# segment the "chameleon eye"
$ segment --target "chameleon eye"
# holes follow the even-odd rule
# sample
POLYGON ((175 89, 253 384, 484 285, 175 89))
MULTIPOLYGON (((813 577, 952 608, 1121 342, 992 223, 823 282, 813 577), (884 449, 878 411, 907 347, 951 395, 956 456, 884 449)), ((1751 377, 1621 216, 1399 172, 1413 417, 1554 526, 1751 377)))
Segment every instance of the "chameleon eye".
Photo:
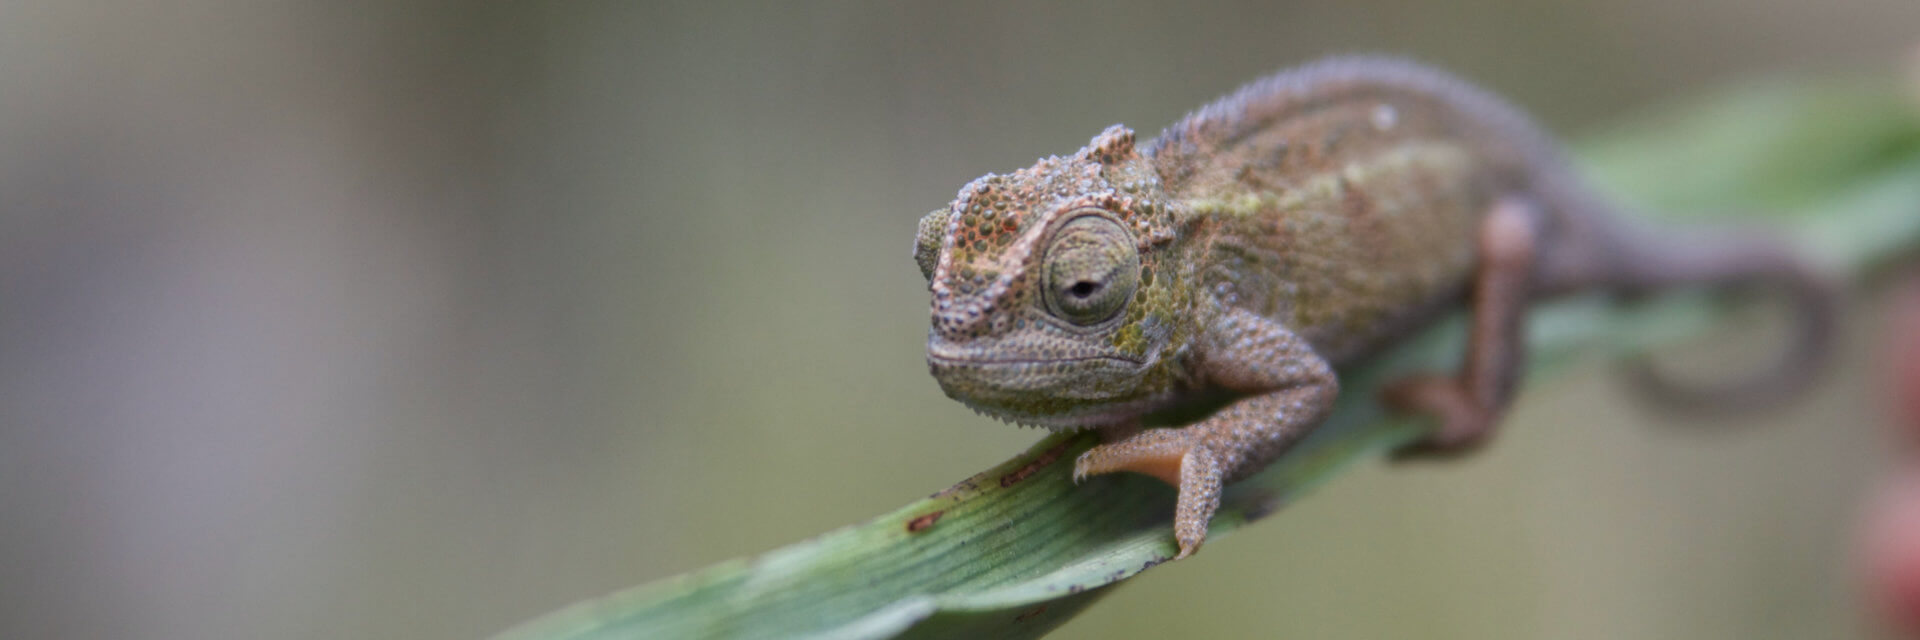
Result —
POLYGON ((939 256, 942 235, 949 217, 948 209, 940 209, 925 215, 919 221, 914 253, 915 260, 925 279, 931 281, 939 256))
POLYGON ((1140 268, 1140 257, 1131 236, 1125 228, 1110 218, 1090 212, 1071 219, 1056 232, 1045 254, 1045 302, 1049 313, 1078 325, 1093 325, 1111 318, 1120 312, 1132 297, 1138 284, 1140 268))

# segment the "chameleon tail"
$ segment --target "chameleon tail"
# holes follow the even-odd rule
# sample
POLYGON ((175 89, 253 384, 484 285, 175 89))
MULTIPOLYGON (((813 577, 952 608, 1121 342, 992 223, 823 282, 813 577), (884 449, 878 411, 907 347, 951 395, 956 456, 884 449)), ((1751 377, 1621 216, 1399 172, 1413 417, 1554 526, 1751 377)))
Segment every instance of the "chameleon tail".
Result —
POLYGON ((1659 406, 1681 410, 1757 410, 1794 396, 1815 381, 1831 354, 1841 302, 1839 286, 1812 264, 1775 238, 1751 233, 1739 233, 1708 238, 1668 237, 1629 244, 1635 248, 1618 266, 1614 290, 1631 297, 1674 287, 1698 286, 1734 288, 1760 287, 1784 293, 1795 315, 1792 342, 1769 369, 1730 381, 1704 385, 1675 382, 1643 355, 1624 362, 1634 391, 1659 406))

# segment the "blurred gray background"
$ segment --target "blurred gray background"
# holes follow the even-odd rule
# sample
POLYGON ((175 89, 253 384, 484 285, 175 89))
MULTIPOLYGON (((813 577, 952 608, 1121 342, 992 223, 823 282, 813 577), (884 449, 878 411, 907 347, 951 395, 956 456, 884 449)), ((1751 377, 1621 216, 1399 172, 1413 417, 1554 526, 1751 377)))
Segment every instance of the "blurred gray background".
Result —
MULTIPOLYGON (((1887 69, 1920 39, 1920 4, 1907 0, 1330 1, 1201 5, 968 3, 890 4, 251 2, 209 0, 165 3, 0 2, 0 638, 458 638, 484 635, 578 599, 788 543, 881 513, 1000 461, 1039 436, 976 416, 941 395, 922 364, 927 294, 908 253, 915 222, 973 177, 1075 149, 1109 123, 1126 122, 1146 135, 1244 80, 1330 52, 1388 51, 1444 65, 1512 97, 1568 137, 1705 87, 1758 75, 1887 69)), ((1599 363, 1530 391, 1492 450, 1458 465, 1405 469, 1366 465, 1279 516, 1124 586, 1056 637, 1803 638, 1860 636, 1845 552, 1857 494, 1878 465, 1874 409, 1858 352, 1820 394, 1741 434, 1677 432, 1624 397, 1599 363)))

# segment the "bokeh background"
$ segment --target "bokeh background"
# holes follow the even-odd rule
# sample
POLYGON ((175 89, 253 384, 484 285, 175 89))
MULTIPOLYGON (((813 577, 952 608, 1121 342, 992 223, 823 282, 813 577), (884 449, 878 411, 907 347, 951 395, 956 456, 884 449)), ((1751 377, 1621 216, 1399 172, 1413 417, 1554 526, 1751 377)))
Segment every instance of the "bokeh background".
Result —
MULTIPOLYGON (((927 294, 908 253, 915 222, 973 177, 1075 149, 1109 123, 1128 122, 1146 135, 1244 80, 1330 52, 1393 52, 1448 66, 1532 108, 1551 129, 1573 138, 1703 88, 1760 75, 1888 70, 1920 40, 1920 5, 1909 0, 1338 1, 1198 4, 264 2, 195 0, 168 3, 0 2, 0 638, 456 638, 481 636, 578 599, 788 543, 886 511, 997 462, 1039 437, 974 415, 941 395, 922 364, 927 294)), ((1741 433, 1685 431, 1626 399, 1601 362, 1527 392, 1496 447, 1456 466, 1356 469, 1284 514, 1129 583, 1055 637, 1814 638, 1864 635, 1845 560, 1856 501, 1882 460, 1863 341, 1853 340, 1841 371, 1818 394, 1741 433)))

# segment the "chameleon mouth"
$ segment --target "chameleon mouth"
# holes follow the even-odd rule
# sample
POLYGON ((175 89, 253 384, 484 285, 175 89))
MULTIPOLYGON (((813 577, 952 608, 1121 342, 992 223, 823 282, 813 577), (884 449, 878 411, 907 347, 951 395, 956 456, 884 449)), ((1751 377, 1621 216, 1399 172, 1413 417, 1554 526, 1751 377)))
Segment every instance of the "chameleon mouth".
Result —
POLYGON ((1129 365, 1140 365, 1140 361, 1117 356, 1099 355, 1051 358, 1021 357, 971 357, 963 355, 948 355, 930 352, 927 357, 930 363, 952 366, 1000 366, 1045 365, 1101 361, 1129 365))
POLYGON ((945 393, 980 414, 1014 424, 1058 430, 1072 430, 1123 423, 1169 402, 1170 393, 1141 393, 1134 381, 1142 367, 1120 358, 1094 356, 1074 359, 1088 364, 1062 366, 1059 361, 1002 360, 986 365, 964 360, 962 364, 945 364, 932 357, 935 378, 945 393))
POLYGON ((1050 357, 1029 353, 986 352, 956 353, 930 348, 927 358, 933 376, 949 396, 1001 418, 1056 428, 1084 422, 1078 414, 1089 413, 1119 397, 1131 395, 1146 364, 1113 354, 1078 354, 1050 357))

